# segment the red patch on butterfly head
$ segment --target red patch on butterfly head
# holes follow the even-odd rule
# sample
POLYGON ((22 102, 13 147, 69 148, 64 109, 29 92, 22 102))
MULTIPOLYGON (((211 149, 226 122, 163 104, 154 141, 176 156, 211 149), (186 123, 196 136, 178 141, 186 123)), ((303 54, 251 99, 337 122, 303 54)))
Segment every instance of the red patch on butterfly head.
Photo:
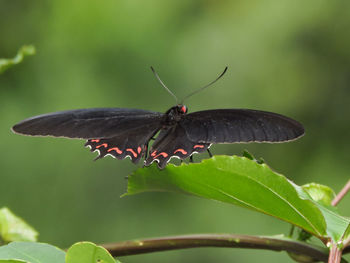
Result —
POLYGON ((187 113, 187 108, 184 104, 181 108, 181 112, 186 113, 187 113))

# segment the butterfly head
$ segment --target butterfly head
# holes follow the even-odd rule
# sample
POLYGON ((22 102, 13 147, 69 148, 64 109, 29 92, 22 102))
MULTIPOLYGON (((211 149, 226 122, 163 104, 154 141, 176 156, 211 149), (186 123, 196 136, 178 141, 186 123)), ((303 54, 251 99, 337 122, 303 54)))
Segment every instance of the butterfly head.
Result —
POLYGON ((188 110, 186 106, 181 104, 179 104, 171 108, 166 112, 166 116, 165 123, 169 125, 171 125, 181 120, 183 115, 185 115, 186 114, 188 110))

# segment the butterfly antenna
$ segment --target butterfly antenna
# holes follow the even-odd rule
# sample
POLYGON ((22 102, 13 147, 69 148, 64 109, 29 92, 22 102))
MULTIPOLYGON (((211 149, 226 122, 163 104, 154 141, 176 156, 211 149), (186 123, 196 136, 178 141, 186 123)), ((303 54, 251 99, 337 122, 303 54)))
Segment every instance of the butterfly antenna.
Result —
POLYGON ((162 86, 166 89, 169 93, 170 94, 175 98, 177 104, 178 100, 178 99, 174 94, 163 82, 160 78, 158 74, 156 72, 152 66, 150 67, 153 73, 162 86))
POLYGON ((197 93, 198 93, 207 88, 219 80, 226 72, 228 68, 229 67, 225 67, 224 71, 219 75, 216 79, 205 86, 194 91, 188 95, 183 99, 182 100, 180 104, 183 104, 184 100, 185 100, 197 93))

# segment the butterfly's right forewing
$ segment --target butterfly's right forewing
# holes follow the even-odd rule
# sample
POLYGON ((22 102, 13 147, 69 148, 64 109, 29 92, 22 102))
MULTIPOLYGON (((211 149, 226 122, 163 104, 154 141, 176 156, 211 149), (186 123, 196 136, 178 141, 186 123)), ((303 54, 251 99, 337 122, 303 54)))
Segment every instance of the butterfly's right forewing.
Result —
POLYGON ((282 142, 294 140, 304 134, 304 127, 298 122, 285 116, 275 113, 255 110, 243 109, 220 109, 216 110, 208 110, 191 113, 184 116, 180 123, 185 129, 189 139, 193 141, 204 143, 223 143, 256 142, 282 142))

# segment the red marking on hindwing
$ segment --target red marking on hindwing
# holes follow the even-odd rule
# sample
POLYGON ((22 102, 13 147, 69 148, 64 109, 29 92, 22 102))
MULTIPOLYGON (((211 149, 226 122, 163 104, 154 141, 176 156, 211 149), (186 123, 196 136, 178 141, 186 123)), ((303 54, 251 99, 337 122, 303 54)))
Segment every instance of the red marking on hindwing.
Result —
POLYGON ((137 157, 137 153, 135 153, 133 149, 129 148, 125 150, 128 151, 132 153, 135 158, 137 157))
POLYGON ((152 157, 156 156, 156 152, 158 151, 153 151, 151 154, 152 157))
POLYGON ((141 149, 140 145, 137 149, 138 153, 140 154, 142 149, 141 149))
POLYGON ((108 147, 107 143, 103 143, 103 144, 96 146, 97 149, 103 146, 106 148, 108 147))
POLYGON ((97 139, 92 139, 91 142, 99 142, 101 140, 97 139))
POLYGON ((168 154, 164 152, 162 152, 160 153, 153 158, 155 159, 160 156, 163 156, 164 158, 168 157, 168 154))
POLYGON ((195 149, 196 148, 204 148, 204 145, 195 145, 193 148, 195 149))
POLYGON ((188 154, 186 153, 188 152, 183 149, 178 149, 174 151, 174 154, 178 152, 180 152, 184 155, 188 154))
POLYGON ((117 147, 113 147, 115 148, 111 148, 106 151, 110 152, 113 151, 113 150, 117 152, 118 154, 122 154, 122 151, 117 147))

